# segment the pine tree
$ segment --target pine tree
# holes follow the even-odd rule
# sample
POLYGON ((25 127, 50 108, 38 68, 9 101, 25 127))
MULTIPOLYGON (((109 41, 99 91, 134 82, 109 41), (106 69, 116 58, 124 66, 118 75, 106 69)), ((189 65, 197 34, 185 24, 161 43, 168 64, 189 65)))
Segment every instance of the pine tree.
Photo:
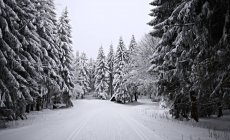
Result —
MULTIPOLYGON (((35 29, 31 22, 27 22, 27 20, 32 20, 34 16, 33 4, 29 1, 25 2, 28 6, 26 9, 22 4, 22 2, 8 1, 1 1, 1 7, 0 20, 1 24, 0 29, 0 42, 1 46, 0 48, 1 52, 0 53, 1 57, 0 90, 3 102, 6 107, 13 110, 18 118, 18 111, 18 107, 20 107, 24 110, 26 106, 25 102, 32 102, 34 97, 39 96, 38 89, 38 85, 37 81, 41 78, 38 69, 34 64, 40 62, 40 50, 39 41, 36 34, 35 29)), ((25 113, 24 111, 20 113, 25 113)))
POLYGON ((132 36, 129 47, 128 52, 128 62, 131 66, 131 63, 133 63, 133 61, 136 61, 132 59, 134 56, 136 52, 137 48, 137 44, 135 38, 135 37, 133 34, 132 36))
POLYGON ((79 75, 80 71, 80 56, 79 51, 77 51, 75 56, 74 67, 74 79, 75 77, 74 84, 80 83, 79 82, 78 78, 80 74, 79 75))
POLYGON ((114 93, 116 96, 120 96, 121 98, 125 99, 124 96, 126 96, 127 92, 126 94, 126 88, 124 82, 125 84, 125 77, 124 79, 125 73, 124 68, 128 60, 127 50, 126 49, 122 38, 120 38, 115 57, 114 66, 114 79, 113 83, 114 89, 114 93))
MULTIPOLYGON (((160 35, 161 39, 153 56, 152 64, 153 64, 151 68, 153 72, 157 72, 160 76, 158 80, 158 93, 162 95, 169 95, 170 99, 174 101, 174 109, 178 112, 185 112, 182 114, 177 113, 175 117, 177 118, 181 115, 188 117, 189 112, 187 111, 189 107, 186 103, 190 101, 192 104, 191 117, 198 121, 198 116, 206 116, 212 114, 213 109, 207 114, 197 114, 197 102, 199 97, 200 104, 207 103, 209 101, 214 102, 214 96, 221 103, 225 90, 220 86, 229 81, 222 77, 228 77, 226 72, 228 64, 226 54, 228 53, 222 43, 223 39, 228 33, 224 33, 229 25, 228 19, 229 11, 229 2, 224 0, 219 2, 212 2, 196 0, 194 1, 169 1, 175 4, 169 8, 172 10, 167 18, 162 18, 157 11, 153 11, 153 15, 156 14, 156 22, 152 22, 155 30, 159 29, 163 29, 160 35), (218 15, 226 15, 224 16, 219 16, 219 20, 214 20, 218 15), (218 10, 218 7, 223 7, 222 10, 218 10), (214 11, 211 15, 208 11, 214 11), (222 49, 226 51, 226 53, 222 53, 222 49), (178 104, 182 104, 184 106, 179 106, 178 104), (226 62, 223 66, 223 62, 226 62)), ((167 9, 163 9, 161 3, 157 9, 161 8, 161 13, 167 13, 167 9)), ((207 108, 201 105, 200 112, 204 113, 207 108)), ((228 38, 224 38, 225 42, 229 42, 228 38)), ((152 35, 156 36, 153 32, 152 35)))
POLYGON ((64 79, 66 87, 64 89, 68 91, 72 89, 74 85, 73 86, 72 77, 72 66, 71 68, 73 58, 72 53, 72 49, 71 32, 71 28, 68 17, 68 14, 67 7, 62 14, 60 18, 58 23, 58 27, 59 45, 61 52, 60 56, 61 62, 63 69, 61 72, 62 74, 62 78, 64 79))
POLYGON ((113 95, 114 91, 113 86, 114 72, 114 52, 113 47, 111 44, 110 48, 107 58, 108 73, 108 86, 109 84, 108 90, 111 96, 113 95))
MULTIPOLYGON (((159 74, 158 81, 158 95, 170 95, 170 99, 175 99, 175 104, 174 108, 178 113, 182 108, 178 104, 183 105, 184 115, 186 118, 188 114, 185 110, 190 107, 185 103, 189 101, 189 93, 191 84, 188 77, 190 73, 189 65, 191 65, 189 57, 189 59, 185 57, 186 50, 181 49, 184 48, 189 47, 188 41, 192 40, 195 38, 190 38, 193 32, 187 24, 193 23, 192 15, 190 16, 184 15, 182 14, 187 14, 184 8, 188 8, 187 2, 177 1, 170 1, 173 7, 167 8, 161 8, 164 6, 161 4, 157 6, 163 11, 160 12, 169 12, 165 19, 158 15, 156 19, 157 21, 154 27, 155 31, 162 29, 161 35, 158 31, 158 37, 161 37, 161 40, 158 45, 156 51, 153 56, 152 64, 152 72, 156 72, 159 74), (185 38, 185 33, 188 38, 185 38)), ((179 114, 176 114, 175 118, 179 118, 179 114)), ((156 33, 152 33, 153 37, 157 35, 156 33)), ((190 7, 192 11, 194 12, 194 9, 190 7)), ((153 11, 158 14, 159 11, 153 11)))
POLYGON ((90 91, 95 91, 95 79, 96 81, 95 76, 96 66, 96 62, 91 58, 90 57, 88 65, 89 77, 89 81, 90 91))
POLYGON ((164 21, 169 18, 174 9, 178 4, 182 2, 182 0, 155 0, 149 4, 155 7, 151 10, 150 16, 153 17, 153 21, 152 19, 148 24, 153 27, 153 31, 151 33, 152 36, 157 37, 162 37, 165 28, 161 28, 158 26, 156 26, 164 21))
POLYGON ((87 57, 85 53, 82 53, 80 57, 80 84, 82 88, 83 92, 84 95, 90 91, 90 80, 89 76, 88 65, 87 61, 88 61, 87 57))
POLYGON ((40 83, 41 87, 41 91, 48 91, 42 93, 47 95, 43 95, 46 100, 46 106, 50 108, 52 108, 52 106, 53 102, 58 103, 62 102, 56 98, 60 96, 60 93, 62 93, 65 86, 65 83, 63 77, 62 79, 61 70, 62 72, 63 68, 61 65, 60 56, 61 50, 58 45, 57 40, 57 25, 55 9, 54 5, 53 0, 45 1, 47 0, 33 0, 33 2, 37 11, 36 14, 34 23, 35 25, 40 38, 41 46, 41 50, 44 55, 41 59, 42 61, 43 75, 42 75, 45 80, 41 80, 40 83), (55 98, 55 101, 52 101, 52 97, 56 97, 55 98))
MULTIPOLYGON (((21 28, 17 31, 19 31, 20 35, 18 33, 18 37, 22 43, 22 46, 26 54, 24 60, 20 60, 22 61, 22 66, 27 69, 28 73, 31 77, 28 79, 27 77, 27 81, 33 81, 34 84, 29 87, 26 89, 27 86, 25 84, 21 84, 21 89, 23 94, 26 91, 32 93, 33 100, 27 100, 28 104, 27 109, 28 113, 31 110, 28 108, 33 108, 33 110, 41 110, 43 106, 41 102, 39 102, 44 94, 44 91, 42 94, 41 89, 41 82, 44 78, 44 72, 43 59, 45 56, 43 52, 43 47, 40 38, 41 38, 39 34, 37 33, 38 31, 35 22, 38 11, 35 6, 35 5, 36 4, 31 1, 18 1, 18 5, 24 12, 20 11, 22 10, 17 9, 18 15, 20 15, 21 23, 20 21, 21 28), (33 107, 30 106, 32 105, 33 107)), ((28 95, 30 94, 27 94, 27 98, 31 98, 28 95)))
MULTIPOLYGON (((23 113, 27 104, 31 104, 33 102, 38 98, 42 96, 40 92, 39 82, 42 79, 43 71, 39 66, 41 65, 43 56, 40 38, 36 30, 34 23, 37 11, 36 12, 35 4, 30 1, 17 1, 19 2, 11 1, 5 1, 5 4, 3 4, 1 19, 2 24, 1 31, 1 51, 4 52, 2 58, 5 58, 7 60, 7 64, 1 71, 3 75, 1 79, 1 87, 2 89, 6 107, 14 110, 16 116, 23 113), (8 81, 12 81, 10 84, 3 80, 7 77, 8 81), (7 89, 7 87, 11 86, 13 87, 7 89), (8 94, 9 91, 12 94, 8 94)), ((37 110, 42 106, 38 104, 36 105, 41 106, 37 110)), ((23 120, 23 116, 18 116, 21 117, 23 120)))
POLYGON ((131 54, 135 53, 135 51, 137 47, 137 43, 135 39, 135 37, 133 34, 132 36, 129 47, 129 55, 133 55, 131 54))
POLYGON ((73 83, 74 81, 74 89, 73 94, 74 98, 76 98, 84 94, 83 92, 84 92, 82 87, 81 84, 81 74, 80 76, 81 72, 81 65, 80 61, 81 63, 80 58, 81 60, 79 52, 77 50, 74 63, 73 65, 75 66, 73 66, 74 70, 73 74, 74 78, 73 83))
POLYGON ((107 80, 106 76, 108 69, 106 65, 106 60, 105 56, 102 45, 99 50, 96 64, 96 68, 95 79, 96 77, 95 86, 96 90, 98 94, 101 94, 107 92, 108 85, 107 84, 107 80))
MULTIPOLYGON (((48 1, 40 0, 14 1, 2 0, 0 5, 1 9, 0 16, 0 58, 0 64, 1 68, 0 77, 0 87, 1 105, 11 110, 16 115, 15 119, 19 118, 24 119, 25 108, 27 107, 27 111, 29 112, 31 108, 38 110, 42 109, 44 105, 43 100, 51 105, 52 105, 52 96, 56 96, 60 95, 63 82, 63 80, 60 74, 61 67, 60 67, 60 50, 58 47, 56 40, 56 15, 54 11, 54 4, 52 0, 48 1)), ((64 98, 60 99, 64 101, 64 98)), ((13 113, 11 117, 12 120, 13 113)))

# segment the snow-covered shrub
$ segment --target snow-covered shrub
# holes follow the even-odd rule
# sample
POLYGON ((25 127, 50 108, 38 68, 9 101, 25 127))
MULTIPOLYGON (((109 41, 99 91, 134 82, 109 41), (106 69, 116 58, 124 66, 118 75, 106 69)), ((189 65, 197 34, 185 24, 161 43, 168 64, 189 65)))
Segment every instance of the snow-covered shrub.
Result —
POLYGON ((83 92, 82 86, 81 86, 77 84, 77 86, 76 84, 72 92, 72 98, 75 99, 76 99, 83 96, 84 94, 84 90, 83 92))
POLYGON ((159 107, 164 109, 168 107, 167 101, 162 98, 161 99, 159 103, 159 107))

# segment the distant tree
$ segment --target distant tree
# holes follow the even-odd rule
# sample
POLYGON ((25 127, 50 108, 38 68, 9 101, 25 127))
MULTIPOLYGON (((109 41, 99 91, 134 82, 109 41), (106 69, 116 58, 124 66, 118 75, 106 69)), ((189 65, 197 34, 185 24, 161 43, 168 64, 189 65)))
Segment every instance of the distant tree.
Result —
POLYGON ((129 63, 133 63, 134 60, 132 60, 133 56, 134 54, 135 56, 135 52, 137 47, 137 43, 135 39, 135 37, 133 34, 132 36, 128 50, 128 57, 129 61, 128 59, 129 63))
MULTIPOLYGON (((116 96, 120 96, 121 98, 125 99, 126 93, 127 95, 127 90, 125 84, 125 77, 124 79, 125 73, 124 68, 128 61, 128 54, 123 41, 122 36, 119 40, 119 42, 116 53, 115 57, 114 66, 114 79, 113 83, 114 89, 114 94, 116 94, 116 96)), ((125 103, 125 100, 124 101, 125 103)))
POLYGON ((109 84, 108 90, 111 96, 113 95, 114 91, 113 86, 114 72, 114 52, 113 47, 114 46, 110 45, 110 49, 107 57, 108 74, 108 86, 109 84))
POLYGON ((96 66, 96 62, 91 58, 90 57, 88 64, 89 77, 89 81, 90 91, 95 91, 95 79, 96 81, 95 76, 96 66))
POLYGON ((74 81, 74 87, 73 94, 74 98, 76 98, 84 94, 83 89, 83 87, 81 85, 81 67, 80 58, 81 60, 79 52, 77 50, 75 57, 74 64, 73 62, 73 67, 74 71, 73 72, 74 78, 73 83, 74 81))
POLYGON ((80 86, 82 87, 83 93, 84 95, 90 91, 90 81, 88 65, 88 61, 87 57, 85 53, 82 53, 80 57, 80 74, 79 72, 80 76, 80 86))
POLYGON ((106 65, 106 60, 105 56, 102 45, 99 50, 96 64, 96 68, 95 79, 96 77, 95 86, 96 90, 98 93, 99 94, 107 92, 107 87, 108 89, 106 74, 108 70, 107 66, 106 65))

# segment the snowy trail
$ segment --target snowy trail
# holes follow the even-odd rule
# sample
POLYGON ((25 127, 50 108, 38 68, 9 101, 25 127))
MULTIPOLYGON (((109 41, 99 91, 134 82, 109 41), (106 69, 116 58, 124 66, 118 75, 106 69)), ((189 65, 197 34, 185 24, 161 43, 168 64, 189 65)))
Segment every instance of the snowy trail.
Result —
POLYGON ((200 128, 196 128, 175 123, 166 121, 160 121, 156 119, 150 118, 140 113, 137 109, 148 107, 150 106, 145 104, 137 105, 125 105, 113 103, 113 102, 97 100, 79 100, 74 102, 75 106, 69 109, 51 111, 49 110, 45 110, 41 112, 34 112, 28 116, 28 120, 20 121, 17 122, 17 127, 7 129, 3 130, 0 130, 0 140, 168 140, 180 140, 183 135, 183 140, 189 139, 190 140, 192 135, 193 140, 199 140, 199 138, 203 140, 213 140, 208 135, 208 130, 200 128))
POLYGON ((151 140, 153 139, 162 140, 154 134, 154 132, 145 127, 141 123, 136 121, 128 114, 127 110, 120 105, 108 101, 92 100, 81 100, 75 102, 74 108, 64 110, 50 111, 43 113, 39 113, 39 115, 35 116, 34 121, 29 115, 29 120, 21 121, 25 124, 16 128, 12 128, 4 130, 0 130, 0 140, 42 140, 105 140, 125 140, 151 140))
POLYGON ((106 101, 99 101, 99 105, 97 111, 97 113, 90 119, 88 119, 86 123, 80 131, 77 131, 74 136, 80 140, 82 139, 87 140, 125 140, 123 139, 130 140, 153 140, 151 139, 161 140, 161 138, 155 135, 153 131, 152 131, 148 128, 144 127, 144 125, 137 121, 132 118, 133 117, 128 114, 127 109, 122 107, 122 105, 116 104, 106 101))

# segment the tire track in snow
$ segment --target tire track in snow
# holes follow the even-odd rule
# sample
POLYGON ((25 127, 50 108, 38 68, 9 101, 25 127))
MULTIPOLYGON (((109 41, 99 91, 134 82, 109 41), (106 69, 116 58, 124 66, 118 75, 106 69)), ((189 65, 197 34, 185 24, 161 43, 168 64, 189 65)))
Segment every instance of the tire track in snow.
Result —
POLYGON ((97 112, 95 110, 94 112, 90 112, 89 111, 90 115, 84 115, 81 120, 80 122, 83 122, 79 125, 78 123, 78 127, 73 130, 73 131, 66 140, 78 140, 76 139, 75 139, 79 134, 82 130, 83 129, 84 129, 93 117, 97 112), (87 117, 89 118, 86 118, 87 117))
POLYGON ((153 131, 146 127, 142 124, 138 122, 138 121, 134 119, 130 116, 129 115, 125 115, 125 116, 121 114, 119 114, 120 116, 123 120, 124 121, 125 121, 127 125, 129 125, 132 130, 136 133, 141 140, 163 140, 163 138, 155 134, 153 131), (146 135, 147 132, 149 134, 153 137, 149 138, 148 136, 150 135, 146 135))

